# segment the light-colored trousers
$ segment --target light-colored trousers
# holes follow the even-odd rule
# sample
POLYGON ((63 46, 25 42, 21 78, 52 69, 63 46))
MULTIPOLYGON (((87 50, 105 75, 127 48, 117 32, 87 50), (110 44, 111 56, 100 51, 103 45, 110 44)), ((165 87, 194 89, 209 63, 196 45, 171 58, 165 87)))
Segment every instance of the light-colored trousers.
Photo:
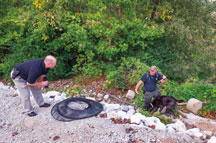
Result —
MULTIPOLYGON (((43 97, 39 88, 37 87, 27 86, 27 81, 23 79, 19 76, 17 76, 13 81, 18 91, 18 96, 19 94, 20 98, 21 96, 24 104, 24 107, 27 111, 29 113, 33 111, 34 111, 32 105, 31 106, 30 95, 30 91, 31 91, 35 100, 39 106, 43 105, 45 103, 43 97)), ((13 70, 11 73, 12 74, 13 70)))

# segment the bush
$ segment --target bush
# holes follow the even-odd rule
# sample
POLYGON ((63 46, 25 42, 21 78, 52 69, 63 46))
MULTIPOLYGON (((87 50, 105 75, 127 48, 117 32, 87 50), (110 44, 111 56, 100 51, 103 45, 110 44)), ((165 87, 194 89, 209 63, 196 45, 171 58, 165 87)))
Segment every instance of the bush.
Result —
POLYGON ((127 58, 122 58, 119 66, 115 68, 114 66, 106 71, 106 82, 104 86, 111 87, 115 87, 119 88, 123 90, 129 87, 131 87, 135 88, 136 83, 141 79, 142 75, 149 71, 149 67, 144 63, 143 63, 138 59, 131 57, 127 58))
POLYGON ((215 109, 216 107, 216 106, 214 101, 216 101, 216 85, 212 84, 206 84, 200 83, 195 80, 196 81, 188 82, 179 85, 177 82, 172 81, 168 81, 168 83, 164 85, 164 89, 161 94, 168 95, 175 97, 177 99, 182 99, 186 102, 191 98, 195 98, 202 101, 209 101, 209 103, 204 104, 203 109, 205 111, 209 111, 213 113, 216 113, 215 109))

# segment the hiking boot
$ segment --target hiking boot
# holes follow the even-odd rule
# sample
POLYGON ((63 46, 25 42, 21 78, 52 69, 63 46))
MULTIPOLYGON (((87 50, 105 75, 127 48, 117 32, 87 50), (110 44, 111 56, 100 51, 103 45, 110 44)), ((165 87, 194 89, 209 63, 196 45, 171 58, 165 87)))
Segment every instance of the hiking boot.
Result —
POLYGON ((31 117, 36 116, 37 115, 34 111, 27 114, 30 118, 31 117))
POLYGON ((39 107, 49 107, 51 105, 47 103, 44 103, 44 104, 39 107))

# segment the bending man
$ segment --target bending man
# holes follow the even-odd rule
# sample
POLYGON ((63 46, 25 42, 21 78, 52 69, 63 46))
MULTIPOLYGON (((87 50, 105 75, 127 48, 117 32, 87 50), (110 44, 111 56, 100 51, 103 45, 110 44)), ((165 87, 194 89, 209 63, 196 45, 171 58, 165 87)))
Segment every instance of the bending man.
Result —
POLYGON ((30 99, 30 91, 31 91, 33 95, 35 100, 40 107, 48 107, 51 105, 47 103, 45 103, 40 90, 41 87, 48 86, 49 82, 47 81, 43 81, 50 68, 54 68, 56 65, 56 58, 53 56, 49 55, 44 58, 46 59, 41 59, 31 60, 20 64, 14 67, 11 73, 11 77, 16 87, 17 87, 18 93, 22 98, 24 103, 24 108, 27 109, 28 116, 32 117, 38 115, 34 112, 30 99))

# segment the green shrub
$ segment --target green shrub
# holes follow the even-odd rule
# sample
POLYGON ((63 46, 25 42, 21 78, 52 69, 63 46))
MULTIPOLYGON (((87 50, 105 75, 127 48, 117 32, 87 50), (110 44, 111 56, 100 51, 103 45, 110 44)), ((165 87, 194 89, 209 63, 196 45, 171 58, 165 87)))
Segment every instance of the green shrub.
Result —
POLYGON ((164 88, 164 89, 161 94, 168 95, 175 97, 177 99, 183 99, 185 103, 186 102, 191 98, 195 98, 202 101, 209 101, 209 103, 205 103, 203 106, 203 110, 213 112, 211 113, 215 113, 215 109, 216 93, 216 85, 212 84, 207 84, 196 82, 196 80, 192 82, 187 82, 182 84, 178 84, 177 82, 172 81, 168 81, 168 83, 163 86, 164 88))
POLYGON ((111 87, 115 87, 119 88, 123 90, 127 88, 128 87, 133 87, 135 88, 136 83, 141 79, 142 75, 149 71, 149 67, 144 63, 143 63, 138 59, 131 57, 127 58, 123 58, 121 59, 121 63, 115 70, 115 67, 111 67, 113 68, 107 70, 106 73, 106 81, 105 86, 111 87))

